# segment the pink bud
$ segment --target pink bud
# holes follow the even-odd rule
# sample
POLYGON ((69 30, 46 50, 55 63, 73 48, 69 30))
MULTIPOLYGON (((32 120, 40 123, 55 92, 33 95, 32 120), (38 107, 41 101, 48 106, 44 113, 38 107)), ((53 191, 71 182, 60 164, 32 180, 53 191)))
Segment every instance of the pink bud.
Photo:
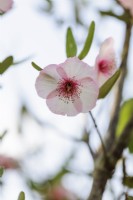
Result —
POLYGON ((5 168, 6 169, 15 169, 19 167, 17 166, 19 166, 17 161, 14 159, 13 158, 2 155, 0 155, 0 166, 5 168))
POLYGON ((0 0, 0 14, 2 14, 6 12, 11 9, 13 4, 13 0, 0 0))
POLYGON ((116 70, 116 66, 115 53, 113 45, 114 42, 112 38, 109 38, 105 40, 102 44, 100 48, 100 50, 95 62, 95 67, 97 78, 97 79, 99 86, 103 85, 115 72, 116 70))

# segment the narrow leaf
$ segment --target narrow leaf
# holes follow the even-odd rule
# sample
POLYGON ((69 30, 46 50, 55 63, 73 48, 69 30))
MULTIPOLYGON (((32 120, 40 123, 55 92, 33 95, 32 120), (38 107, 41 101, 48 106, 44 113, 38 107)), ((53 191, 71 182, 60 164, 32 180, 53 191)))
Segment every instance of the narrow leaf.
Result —
POLYGON ((34 68, 39 71, 41 71, 43 69, 37 65, 37 64, 33 62, 31 63, 34 68))
POLYGON ((0 166, 0 176, 1 178, 4 172, 4 168, 0 166))
POLYGON ((19 195, 17 200, 25 200, 25 194, 22 190, 19 195))
POLYGON ((77 47, 72 31, 70 27, 67 29, 66 40, 66 51, 67 57, 72 57, 76 56, 77 52, 77 47))
POLYGON ((88 53, 91 47, 94 35, 95 27, 95 23, 93 20, 90 25, 87 37, 83 48, 81 52, 78 57, 78 58, 82 60, 88 53))
POLYGON ((110 78, 101 86, 98 99, 104 98, 110 91, 111 90, 113 86, 116 82, 120 75, 121 70, 120 69, 116 71, 114 75, 110 78))
POLYGON ((3 74, 13 63, 13 58, 14 57, 10 56, 8 57, 1 63, 0 64, 0 74, 3 74))
MULTIPOLYGON (((126 101, 126 103, 125 101, 121 107, 120 111, 119 118, 116 130, 116 136, 119 137, 125 128, 126 126, 133 116, 133 99, 130 99, 126 101)), ((133 139, 132 141, 132 146, 133 144, 133 139)), ((131 131, 133 131, 132 129, 131 131)))

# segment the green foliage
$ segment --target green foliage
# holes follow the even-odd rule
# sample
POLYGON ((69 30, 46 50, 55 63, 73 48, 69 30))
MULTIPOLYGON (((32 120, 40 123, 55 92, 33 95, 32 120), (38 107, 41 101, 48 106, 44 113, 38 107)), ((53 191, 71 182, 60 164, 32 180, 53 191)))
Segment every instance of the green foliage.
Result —
POLYGON ((88 53, 91 47, 94 35, 95 27, 95 23, 96 22, 92 21, 89 28, 87 37, 83 48, 81 52, 78 57, 78 58, 82 60, 84 57, 85 59, 85 57, 88 53))
POLYGON ((127 200, 133 200, 133 196, 126 196, 127 200))
POLYGON ((13 56, 10 56, 5 59, 4 60, 4 61, 0 63, 0 74, 3 74, 12 64, 13 66, 13 56))
POLYGON ((66 40, 66 51, 67 57, 72 57, 76 56, 77 52, 77 47, 72 31, 70 27, 67 29, 66 40))
POLYGON ((133 153, 133 131, 132 129, 130 140, 128 146, 130 153, 133 153))
POLYGON ((116 135, 117 137, 121 135, 121 134, 125 128, 128 122, 130 121, 131 117, 133 117, 133 99, 130 99, 126 101, 126 103, 125 101, 121 107, 119 117, 118 123, 116 131, 116 135))
POLYGON ((1 178, 4 172, 4 168, 0 166, 0 176, 1 178))
POLYGON ((106 97, 107 94, 109 93, 113 86, 116 82, 120 75, 120 71, 121 73, 120 69, 116 71, 114 75, 110 78, 101 86, 98 99, 100 99, 106 97))
POLYGON ((25 200, 25 194, 22 190, 19 195, 17 200, 25 200))
POLYGON ((129 188, 133 188, 133 177, 131 176, 127 176, 123 178, 123 185, 124 185, 129 188))
POLYGON ((37 64, 33 62, 31 63, 34 68, 39 71, 41 71, 43 69, 37 65, 37 64))

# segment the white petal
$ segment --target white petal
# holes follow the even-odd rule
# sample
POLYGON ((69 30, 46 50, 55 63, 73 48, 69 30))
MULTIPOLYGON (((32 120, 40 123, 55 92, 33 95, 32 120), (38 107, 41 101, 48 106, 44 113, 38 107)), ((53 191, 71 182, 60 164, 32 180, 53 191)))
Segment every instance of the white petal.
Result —
POLYGON ((83 113, 89 112, 96 104, 97 98, 98 98, 99 90, 98 86, 92 79, 88 78, 83 78, 85 79, 80 80, 82 86, 81 87, 82 93, 81 91, 80 98, 82 102, 83 107, 82 110, 83 113))
MULTIPOLYGON (((87 64, 80 60, 76 57, 71 57, 73 58, 68 58, 65 62, 59 65, 59 68, 62 68, 62 72, 64 69, 64 74, 66 73, 68 78, 76 77, 76 79, 80 79, 84 77, 88 76, 93 78, 94 76, 94 71, 92 67, 91 67, 87 64)), ((63 75, 63 72, 62 73, 63 75)))
POLYGON ((115 57, 114 45, 114 41, 113 38, 109 37, 111 38, 106 39, 101 45, 98 57, 99 59, 103 58, 101 59, 112 60, 113 59, 114 61, 115 57))
POLYGON ((55 94, 51 94, 49 99, 48 97, 46 100, 46 102, 49 108, 53 113, 62 115, 73 116, 77 115, 79 112, 74 106, 74 105, 70 100, 68 103, 66 102, 62 99, 60 99, 58 95, 56 96, 55 94))
POLYGON ((50 65, 46 67, 40 72, 40 73, 36 80, 35 86, 36 88, 36 90, 39 96, 43 98, 47 98, 48 94, 50 93, 57 88, 57 83, 59 79, 59 76, 56 70, 57 65, 50 65))

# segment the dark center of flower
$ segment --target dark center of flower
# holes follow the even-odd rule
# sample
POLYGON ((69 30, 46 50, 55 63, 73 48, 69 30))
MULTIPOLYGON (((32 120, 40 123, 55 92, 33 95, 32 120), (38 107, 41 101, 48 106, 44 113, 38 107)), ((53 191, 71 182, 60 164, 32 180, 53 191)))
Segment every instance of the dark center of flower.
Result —
POLYGON ((72 82, 67 82, 65 88, 67 93, 68 92, 69 93, 70 91, 71 93, 73 89, 73 85, 72 82))
POLYGON ((79 98, 81 91, 79 87, 80 85, 77 80, 73 79, 62 79, 64 80, 60 80, 58 83, 58 85, 57 89, 58 95, 60 98, 62 100, 67 103, 70 102, 68 101, 74 102, 75 98, 79 98))
POLYGON ((100 72, 105 73, 108 71, 109 65, 108 67, 108 62, 105 60, 101 60, 98 64, 99 70, 100 72))

